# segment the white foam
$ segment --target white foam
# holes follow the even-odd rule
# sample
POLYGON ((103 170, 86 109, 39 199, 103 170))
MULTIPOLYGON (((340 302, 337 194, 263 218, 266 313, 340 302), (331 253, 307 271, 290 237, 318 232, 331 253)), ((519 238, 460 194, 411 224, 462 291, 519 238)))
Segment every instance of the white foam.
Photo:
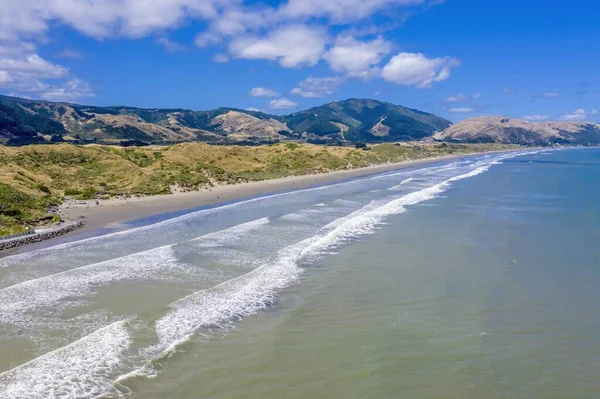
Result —
MULTIPOLYGON (((158 279, 164 277, 166 272, 181 269, 184 265, 174 256, 172 244, 89 265, 26 281, 0 290, 0 322, 12 322, 25 321, 31 319, 25 314, 37 308, 45 307, 62 309, 63 307, 77 305, 72 301, 61 303, 65 298, 78 298, 90 295, 95 287, 121 281, 129 280, 158 279)), ((214 246, 239 239, 244 235, 261 227, 270 222, 268 218, 263 218, 199 237, 194 240, 203 244, 206 239, 206 246, 214 246)))
POLYGON ((380 206, 373 202, 345 217, 328 224, 320 233, 297 244, 288 247, 280 251, 275 261, 261 266, 247 274, 223 283, 209 289, 200 291, 178 301, 171 305, 171 311, 155 323, 159 342, 153 349, 153 354, 169 351, 203 327, 222 326, 240 318, 254 313, 270 305, 274 300, 276 292, 294 282, 302 272, 298 262, 312 256, 318 256, 347 241, 361 235, 373 233, 387 216, 404 212, 407 205, 413 205, 434 198, 449 187, 450 183, 477 175, 487 170, 489 165, 452 178, 428 188, 411 193, 380 206))
POLYGON ((401 181, 399 184, 388 189, 388 190, 393 191, 400 189, 404 185, 408 183, 413 181, 415 179, 412 177, 410 177, 406 179, 401 181))
POLYGON ((200 242, 196 245, 209 247, 222 245, 230 242, 233 240, 237 240, 250 233, 261 228, 270 223, 270 219, 266 217, 260 219, 240 224, 227 229, 204 235, 191 240, 191 242, 200 242))
MULTIPOLYGON (((182 267, 173 254, 171 245, 169 245, 82 267, 23 282, 0 290, 0 322, 13 322, 27 320, 26 313, 39 307, 56 308, 64 298, 88 296, 94 287, 124 280, 138 280, 157 276, 157 272, 182 267)), ((74 305, 70 300, 67 305, 74 305)))
POLYGON ((323 210, 319 209, 304 209, 297 212, 293 213, 286 214, 279 217, 279 220, 283 220, 296 222, 307 223, 314 221, 314 217, 317 215, 323 214, 323 210))
POLYGON ((130 336, 126 326, 127 321, 119 321, 99 330, 69 345, 44 355, 6 372, 0 374, 0 397, 7 399, 31 399, 78 398, 89 398, 106 393, 111 389, 114 376, 118 373, 130 344, 130 336))

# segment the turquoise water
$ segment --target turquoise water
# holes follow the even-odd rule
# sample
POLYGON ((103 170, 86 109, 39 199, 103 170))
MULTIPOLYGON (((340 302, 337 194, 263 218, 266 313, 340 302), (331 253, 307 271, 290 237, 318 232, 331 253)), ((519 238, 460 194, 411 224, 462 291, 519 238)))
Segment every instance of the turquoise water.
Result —
POLYGON ((335 185, 262 198, 195 213, 128 232, 71 243, 0 259, 0 398, 48 397, 218 398, 313 397, 354 398, 600 398, 600 246, 600 149, 578 149, 468 158, 353 180, 335 185))

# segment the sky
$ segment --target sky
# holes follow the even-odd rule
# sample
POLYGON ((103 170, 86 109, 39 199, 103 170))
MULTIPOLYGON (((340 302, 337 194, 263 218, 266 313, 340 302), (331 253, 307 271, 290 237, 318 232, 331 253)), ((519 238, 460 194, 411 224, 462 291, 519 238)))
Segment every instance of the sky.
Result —
POLYGON ((268 0, 0 0, 0 94, 94 105, 122 105, 153 108, 215 109, 222 106, 284 114, 347 98, 371 98, 430 112, 455 121, 482 115, 500 115, 534 121, 559 120, 600 122, 600 3, 592 0, 565 1, 561 0, 268 0))

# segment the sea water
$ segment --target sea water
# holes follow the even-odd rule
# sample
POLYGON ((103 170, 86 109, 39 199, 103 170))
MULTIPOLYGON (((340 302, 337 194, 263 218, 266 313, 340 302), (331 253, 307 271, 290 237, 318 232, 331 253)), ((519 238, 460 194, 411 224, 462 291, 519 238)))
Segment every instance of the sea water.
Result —
POLYGON ((184 398, 600 398, 600 149, 575 149, 554 151, 532 151, 462 158, 293 192, 280 193, 195 212, 121 232, 36 249, 0 259, 0 398, 86 398, 91 397, 184 398))

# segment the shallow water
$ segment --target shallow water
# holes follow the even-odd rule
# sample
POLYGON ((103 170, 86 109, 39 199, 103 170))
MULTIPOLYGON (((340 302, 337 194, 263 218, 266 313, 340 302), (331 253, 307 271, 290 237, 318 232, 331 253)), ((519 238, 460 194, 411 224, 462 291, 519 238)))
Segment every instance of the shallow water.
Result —
POLYGON ((421 398, 596 398, 600 396, 600 313, 597 304, 600 299, 600 149, 580 149, 475 157, 382 174, 333 185, 270 196, 201 211, 126 232, 61 245, 0 259, 0 398, 124 396, 136 398, 262 398, 266 397, 421 398))

